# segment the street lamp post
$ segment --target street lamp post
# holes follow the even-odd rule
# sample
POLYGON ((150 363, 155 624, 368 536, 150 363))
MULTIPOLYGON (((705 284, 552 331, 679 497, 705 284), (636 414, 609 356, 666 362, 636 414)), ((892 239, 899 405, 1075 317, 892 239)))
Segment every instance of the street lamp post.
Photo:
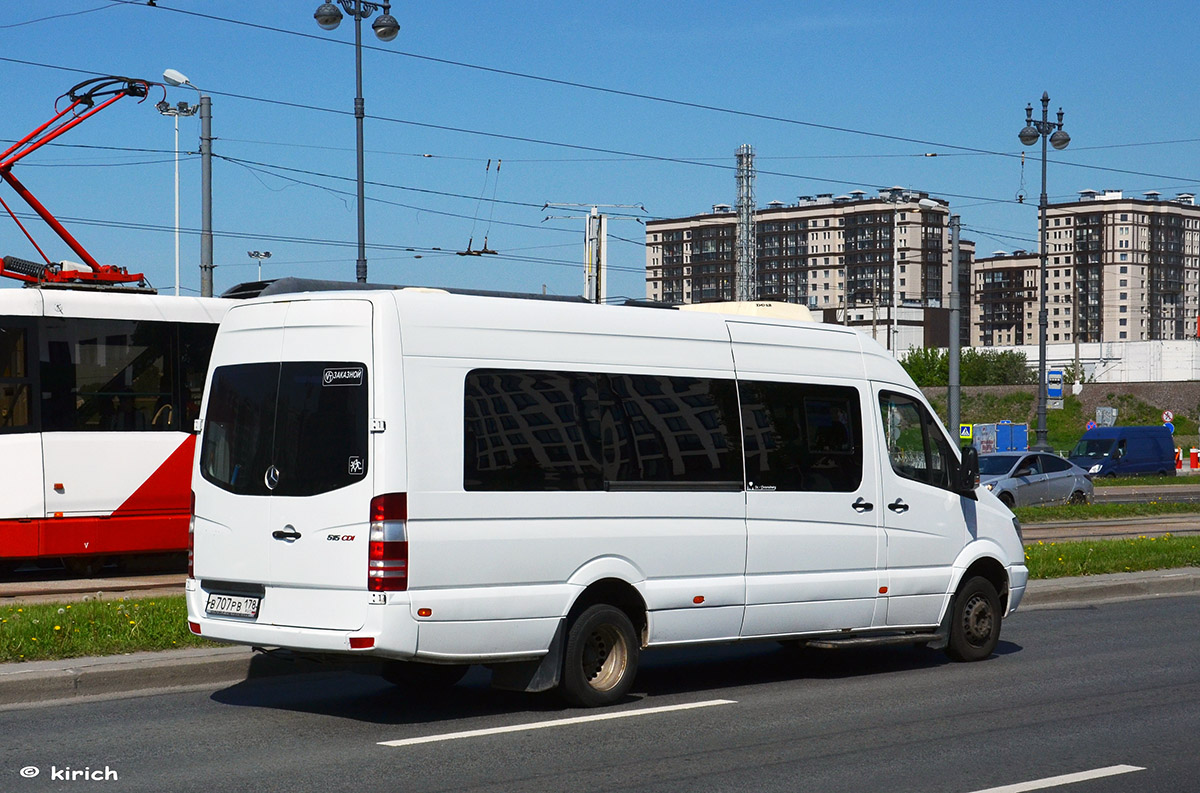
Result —
POLYGON ((262 282, 262 272, 261 268, 263 259, 270 259, 272 255, 270 251, 248 251, 246 254, 257 262, 257 281, 262 282))
POLYGON ((356 266, 356 281, 364 284, 367 280, 367 266, 365 250, 365 204, 364 141, 363 128, 365 113, 362 92, 362 56, 361 21, 382 9, 382 14, 372 23, 372 28, 380 41, 389 42, 397 37, 400 25, 390 14, 390 2, 386 0, 380 3, 363 0, 337 0, 337 6, 332 2, 324 2, 313 15, 321 29, 332 30, 338 27, 343 17, 339 5, 354 18, 355 28, 356 95, 354 105, 354 114, 356 122, 358 256, 356 266))
POLYGON ((212 160, 211 98, 195 87, 185 75, 173 69, 166 69, 163 74, 164 80, 170 85, 178 87, 189 87, 197 92, 199 99, 199 114, 201 122, 200 141, 201 167, 201 244, 200 259, 201 281, 201 297, 213 297, 213 268, 212 199, 211 164, 212 160))
POLYGON ((180 265, 179 242, 180 238, 179 215, 179 131, 178 120, 179 116, 192 116, 199 110, 199 105, 190 105, 180 100, 174 107, 164 100, 157 103, 156 107, 162 115, 173 117, 174 123, 174 231, 175 275, 175 295, 180 296, 180 265))
POLYGON ((1048 204, 1046 181, 1047 173, 1047 142, 1057 150, 1064 150, 1070 144, 1070 137, 1063 129, 1063 110, 1059 109, 1057 122, 1048 121, 1049 96, 1045 91, 1041 98, 1042 116, 1040 121, 1033 118, 1033 105, 1028 103, 1026 110, 1026 125, 1017 136, 1023 145, 1031 146, 1041 139, 1041 193, 1039 202, 1040 252, 1039 364, 1038 399, 1036 442, 1030 449, 1038 451, 1051 451, 1047 438, 1047 422, 1046 366, 1048 317, 1047 302, 1047 231, 1046 216, 1048 204))

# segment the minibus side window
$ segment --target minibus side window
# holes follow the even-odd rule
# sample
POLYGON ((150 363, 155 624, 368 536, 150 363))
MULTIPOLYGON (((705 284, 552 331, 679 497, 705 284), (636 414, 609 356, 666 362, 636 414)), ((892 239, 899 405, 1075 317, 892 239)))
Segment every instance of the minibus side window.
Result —
POLYGON ((859 396, 856 388, 790 383, 740 381, 739 385, 746 452, 746 474, 748 486, 754 489, 771 489, 779 491, 850 492, 857 490, 862 480, 863 451, 859 396))
POLYGON ((466 376, 464 390, 464 488, 469 491, 545 491, 623 489, 667 489, 674 487, 741 489, 742 476, 741 446, 735 433, 737 404, 733 381, 651 375, 507 370, 473 370, 466 376))
POLYGON ((948 444, 932 418, 922 405, 910 397, 886 392, 880 394, 880 405, 890 462, 894 471, 902 477, 945 489, 950 489, 953 456, 948 444))
POLYGON ((733 381, 704 378, 611 374, 601 376, 607 384, 602 440, 604 452, 604 474, 606 483, 740 483, 742 478, 741 451, 737 436, 731 430, 737 422, 736 397, 733 381))
POLYGON ((466 490, 519 491, 572 490, 599 490, 602 485, 599 439, 601 431, 600 408, 595 377, 580 373, 484 370, 475 370, 466 375, 464 403, 464 486, 466 490))

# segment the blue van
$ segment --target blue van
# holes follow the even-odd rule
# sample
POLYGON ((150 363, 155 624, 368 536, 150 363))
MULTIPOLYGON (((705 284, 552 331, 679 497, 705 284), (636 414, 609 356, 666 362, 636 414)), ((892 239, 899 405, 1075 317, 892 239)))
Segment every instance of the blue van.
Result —
POLYGON ((1093 476, 1118 476, 1156 474, 1161 475, 1175 475, 1174 443, 1171 433, 1163 426, 1120 426, 1116 427, 1101 427, 1086 431, 1069 456, 1069 460, 1087 471, 1093 476))

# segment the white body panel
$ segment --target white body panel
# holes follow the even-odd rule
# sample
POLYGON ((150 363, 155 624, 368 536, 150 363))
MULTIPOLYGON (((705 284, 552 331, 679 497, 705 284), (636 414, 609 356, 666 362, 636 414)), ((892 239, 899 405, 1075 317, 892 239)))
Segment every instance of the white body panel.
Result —
POLYGON ((599 580, 626 584, 646 606, 645 644, 664 645, 937 625, 967 565, 983 557, 1000 562, 1011 578, 1010 609, 1024 587, 1023 557, 1008 512, 990 502, 968 521, 956 493, 904 493, 922 521, 892 520, 884 501, 903 489, 890 477, 874 381, 919 395, 897 363, 877 345, 844 328, 698 313, 456 295, 423 290, 281 295, 234 308, 220 330, 208 379, 217 367, 255 361, 339 359, 367 363, 375 423, 369 479, 331 494, 300 498, 234 496, 196 475, 196 580, 189 581, 189 617, 207 637, 250 644, 348 652, 352 636, 374 638, 374 654, 436 661, 487 662, 543 656, 578 596, 599 580), (663 376, 828 385, 855 389, 860 405, 862 476, 853 492, 773 492, 745 488, 700 489, 509 491, 468 489, 464 483, 464 383, 470 371, 483 369, 663 376), (330 543, 301 562, 284 558, 308 539, 302 521, 364 537, 369 498, 384 493, 407 493, 408 588, 405 592, 369 593, 365 546, 330 543), (205 615, 206 579, 263 586, 262 615, 257 622, 205 615), (368 303, 373 310, 370 335, 344 310, 348 301, 368 303), (303 343, 289 344, 293 311, 309 316, 303 343), (287 524, 306 536, 289 545, 270 539, 270 531, 287 524), (874 506, 869 512, 853 508, 858 499, 874 506), (986 554, 970 552, 989 537, 986 554))

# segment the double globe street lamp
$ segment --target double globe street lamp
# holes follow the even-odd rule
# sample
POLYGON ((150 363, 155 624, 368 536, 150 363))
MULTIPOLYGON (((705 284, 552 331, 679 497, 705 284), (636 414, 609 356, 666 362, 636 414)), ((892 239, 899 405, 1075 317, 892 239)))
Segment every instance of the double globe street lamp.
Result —
MULTIPOLYGON (((1042 112, 1040 121, 1033 118, 1033 105, 1028 103, 1026 110, 1026 125, 1017 136, 1023 145, 1031 146, 1041 139, 1041 191, 1039 203, 1040 246, 1039 372, 1036 441, 1031 449, 1037 451, 1052 451, 1047 438, 1047 410, 1046 369, 1048 316, 1047 305, 1047 225, 1046 216, 1048 204, 1047 191, 1047 142, 1057 150, 1066 149, 1070 142, 1070 137, 1063 129, 1063 110, 1059 109, 1056 123, 1048 120, 1049 95, 1045 91, 1041 98, 1042 112)), ((1078 312, 1071 320, 1078 322, 1078 312)))
POLYGON ((399 24, 390 13, 390 2, 379 3, 362 0, 337 0, 337 4, 328 1, 319 6, 313 17, 323 30, 335 30, 341 22, 343 15, 339 5, 355 20, 356 91, 354 114, 356 121, 358 256, 356 267, 356 282, 365 283, 367 279, 367 267, 365 249, 365 206, 364 145, 363 126, 365 114, 362 92, 362 48, 361 21, 379 11, 383 12, 371 25, 378 39, 385 42, 395 39, 399 31, 399 24))

